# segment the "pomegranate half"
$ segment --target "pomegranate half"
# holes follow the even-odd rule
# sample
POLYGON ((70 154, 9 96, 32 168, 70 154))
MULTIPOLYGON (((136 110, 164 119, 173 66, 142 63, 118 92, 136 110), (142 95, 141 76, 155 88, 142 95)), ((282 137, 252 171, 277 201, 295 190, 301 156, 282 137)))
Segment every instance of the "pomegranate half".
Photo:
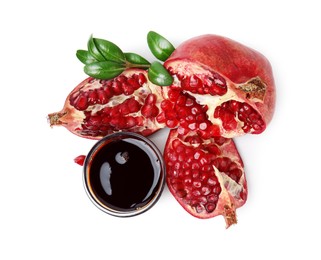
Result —
MULTIPOLYGON (((193 97, 198 105, 206 112, 206 117, 202 122, 198 122, 196 118, 189 118, 189 125, 195 130, 205 137, 221 136, 230 138, 248 133, 258 134, 263 132, 273 116, 275 105, 275 89, 273 76, 271 66, 268 60, 260 53, 250 48, 230 39, 215 35, 203 35, 183 42, 172 54, 166 61, 164 65, 174 77, 174 82, 172 86, 193 97)), ((187 127, 182 127, 181 131, 189 131, 187 127)), ((175 126, 180 127, 178 118, 175 126)), ((168 87, 167 92, 172 89, 168 87)))
POLYGON ((67 97, 63 109, 59 112, 48 114, 50 126, 61 125, 65 127, 73 133, 79 136, 91 139, 100 139, 108 134, 124 130, 141 134, 147 136, 164 127, 154 118, 159 114, 160 108, 160 102, 163 100, 161 87, 153 84, 149 81, 145 70, 137 69, 127 69, 122 74, 111 80, 103 80, 95 79, 90 77, 81 82, 67 97))

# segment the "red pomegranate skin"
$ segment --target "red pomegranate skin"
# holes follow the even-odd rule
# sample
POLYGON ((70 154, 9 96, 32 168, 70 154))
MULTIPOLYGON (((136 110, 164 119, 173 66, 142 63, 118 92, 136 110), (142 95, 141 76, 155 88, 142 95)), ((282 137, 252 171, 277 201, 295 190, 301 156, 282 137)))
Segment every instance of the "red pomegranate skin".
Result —
MULTIPOLYGON (((187 62, 193 71, 193 65, 198 65, 207 70, 216 72, 225 78, 229 88, 253 107, 262 115, 266 125, 271 121, 274 113, 276 96, 274 79, 271 65, 265 56, 257 51, 231 39, 216 35, 208 34, 192 38, 180 44, 164 64, 168 70, 175 64, 187 62), (250 97, 238 87, 254 78, 260 78, 266 87, 264 96, 262 100, 250 97)), ((179 65, 174 65, 178 67, 179 65)))

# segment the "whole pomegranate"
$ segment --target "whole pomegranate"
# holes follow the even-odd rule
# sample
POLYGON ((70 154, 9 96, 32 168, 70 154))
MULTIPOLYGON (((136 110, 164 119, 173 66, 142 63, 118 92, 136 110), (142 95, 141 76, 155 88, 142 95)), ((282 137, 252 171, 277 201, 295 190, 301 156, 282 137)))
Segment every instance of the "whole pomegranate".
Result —
POLYGON ((49 120, 51 126, 58 125, 62 125, 76 135, 92 139, 99 139, 113 132, 123 130, 140 133, 145 136, 149 135, 153 133, 164 126, 156 121, 155 117, 159 114, 160 108, 160 102, 163 100, 161 87, 153 84, 148 80, 146 71, 139 69, 127 69, 120 75, 110 80, 100 80, 89 77, 82 82, 68 95, 63 108, 60 112, 48 114, 49 120))

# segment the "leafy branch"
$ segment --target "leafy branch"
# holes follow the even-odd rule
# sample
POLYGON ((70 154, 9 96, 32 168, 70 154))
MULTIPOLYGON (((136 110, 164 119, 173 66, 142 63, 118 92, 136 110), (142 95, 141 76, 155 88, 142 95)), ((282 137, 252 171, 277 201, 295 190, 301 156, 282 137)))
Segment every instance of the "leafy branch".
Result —
POLYGON ((131 52, 125 53, 115 44, 109 41, 108 40, 90 37, 87 44, 87 50, 77 50, 76 55, 79 60, 84 64, 84 72, 91 77, 99 79, 111 79, 116 77, 128 68, 138 68, 147 70, 149 79, 153 83, 162 86, 168 86, 172 84, 173 78, 163 65, 160 61, 163 61, 167 59, 175 49, 173 45, 166 39, 162 36, 155 32, 151 31, 147 34, 147 43, 152 53, 159 61, 155 61, 151 63, 140 55, 131 52))

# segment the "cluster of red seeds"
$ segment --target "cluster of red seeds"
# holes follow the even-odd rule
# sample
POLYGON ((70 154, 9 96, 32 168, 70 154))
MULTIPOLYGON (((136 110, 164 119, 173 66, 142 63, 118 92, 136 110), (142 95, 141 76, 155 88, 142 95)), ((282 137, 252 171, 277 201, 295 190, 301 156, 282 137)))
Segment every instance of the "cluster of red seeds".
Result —
POLYGON ((216 73, 214 73, 210 76, 205 76, 202 81, 201 78, 195 75, 189 76, 181 77, 181 86, 186 90, 196 94, 204 94, 217 95, 221 96, 227 93, 227 87, 225 79, 216 73))
MULTIPOLYGON (((127 78, 126 76, 122 75, 117 77, 112 80, 100 80, 101 87, 97 89, 90 89, 86 91, 80 90, 74 93, 70 97, 70 104, 80 111, 84 111, 90 106, 97 104, 103 105, 108 103, 109 99, 116 96, 123 94, 125 95, 129 95, 133 94, 135 90, 139 89, 143 84, 147 82, 147 80, 143 73, 138 74, 134 74, 127 78)), ((91 84, 91 82, 88 83, 91 84)))
POLYGON ((232 130, 237 128, 237 124, 236 118, 243 122, 242 130, 246 133, 250 132, 253 128, 253 133, 257 134, 263 132, 265 128, 265 124, 261 116, 258 112, 249 105, 247 103, 235 101, 236 100, 232 100, 225 102, 220 106, 215 109, 214 116, 216 118, 221 118, 223 126, 226 130, 232 130))
POLYGON ((182 92, 180 88, 174 86, 170 86, 168 92, 168 99, 165 99, 161 104, 162 111, 157 118, 158 122, 164 123, 170 128, 174 128, 178 126, 179 134, 186 134, 190 131, 195 131, 202 137, 206 139, 214 136, 218 136, 219 132, 218 126, 212 124, 208 119, 206 112, 208 110, 207 106, 200 105, 195 98, 188 94, 182 92))
MULTIPOLYGON (((147 119, 155 117, 159 114, 159 109, 156 104, 157 98, 155 94, 149 93, 142 93, 139 97, 132 94, 143 86, 147 81, 145 75, 141 73, 137 74, 133 74, 129 77, 121 75, 111 80, 99 80, 99 88, 86 89, 85 87, 76 92, 71 95, 69 100, 71 105, 75 107, 76 109, 84 112, 85 117, 78 131, 83 135, 94 136, 104 136, 115 131, 137 129, 141 127, 143 135, 147 135, 151 130, 144 127, 147 119), (121 95, 126 95, 121 100, 117 105, 115 102, 115 97, 120 96, 121 95), (103 105, 98 110, 96 106, 94 110, 90 107, 96 105, 103 105), (108 103, 112 97, 113 101, 110 105, 108 103)), ((94 83, 89 81, 88 84, 92 84, 94 83)))
POLYGON ((236 182, 239 182, 242 175, 242 171, 237 163, 232 161, 231 159, 221 154, 221 146, 231 140, 223 138, 216 138, 215 142, 207 144, 202 141, 199 136, 195 136, 195 137, 183 140, 184 142, 188 142, 192 145, 187 146, 186 143, 182 143, 179 139, 175 139, 172 144, 172 148, 165 154, 166 158, 169 176, 168 177, 171 186, 179 197, 187 204, 194 208, 199 213, 205 210, 206 212, 210 213, 215 210, 221 191, 221 186, 214 172, 213 165, 222 173, 227 175, 236 182))

